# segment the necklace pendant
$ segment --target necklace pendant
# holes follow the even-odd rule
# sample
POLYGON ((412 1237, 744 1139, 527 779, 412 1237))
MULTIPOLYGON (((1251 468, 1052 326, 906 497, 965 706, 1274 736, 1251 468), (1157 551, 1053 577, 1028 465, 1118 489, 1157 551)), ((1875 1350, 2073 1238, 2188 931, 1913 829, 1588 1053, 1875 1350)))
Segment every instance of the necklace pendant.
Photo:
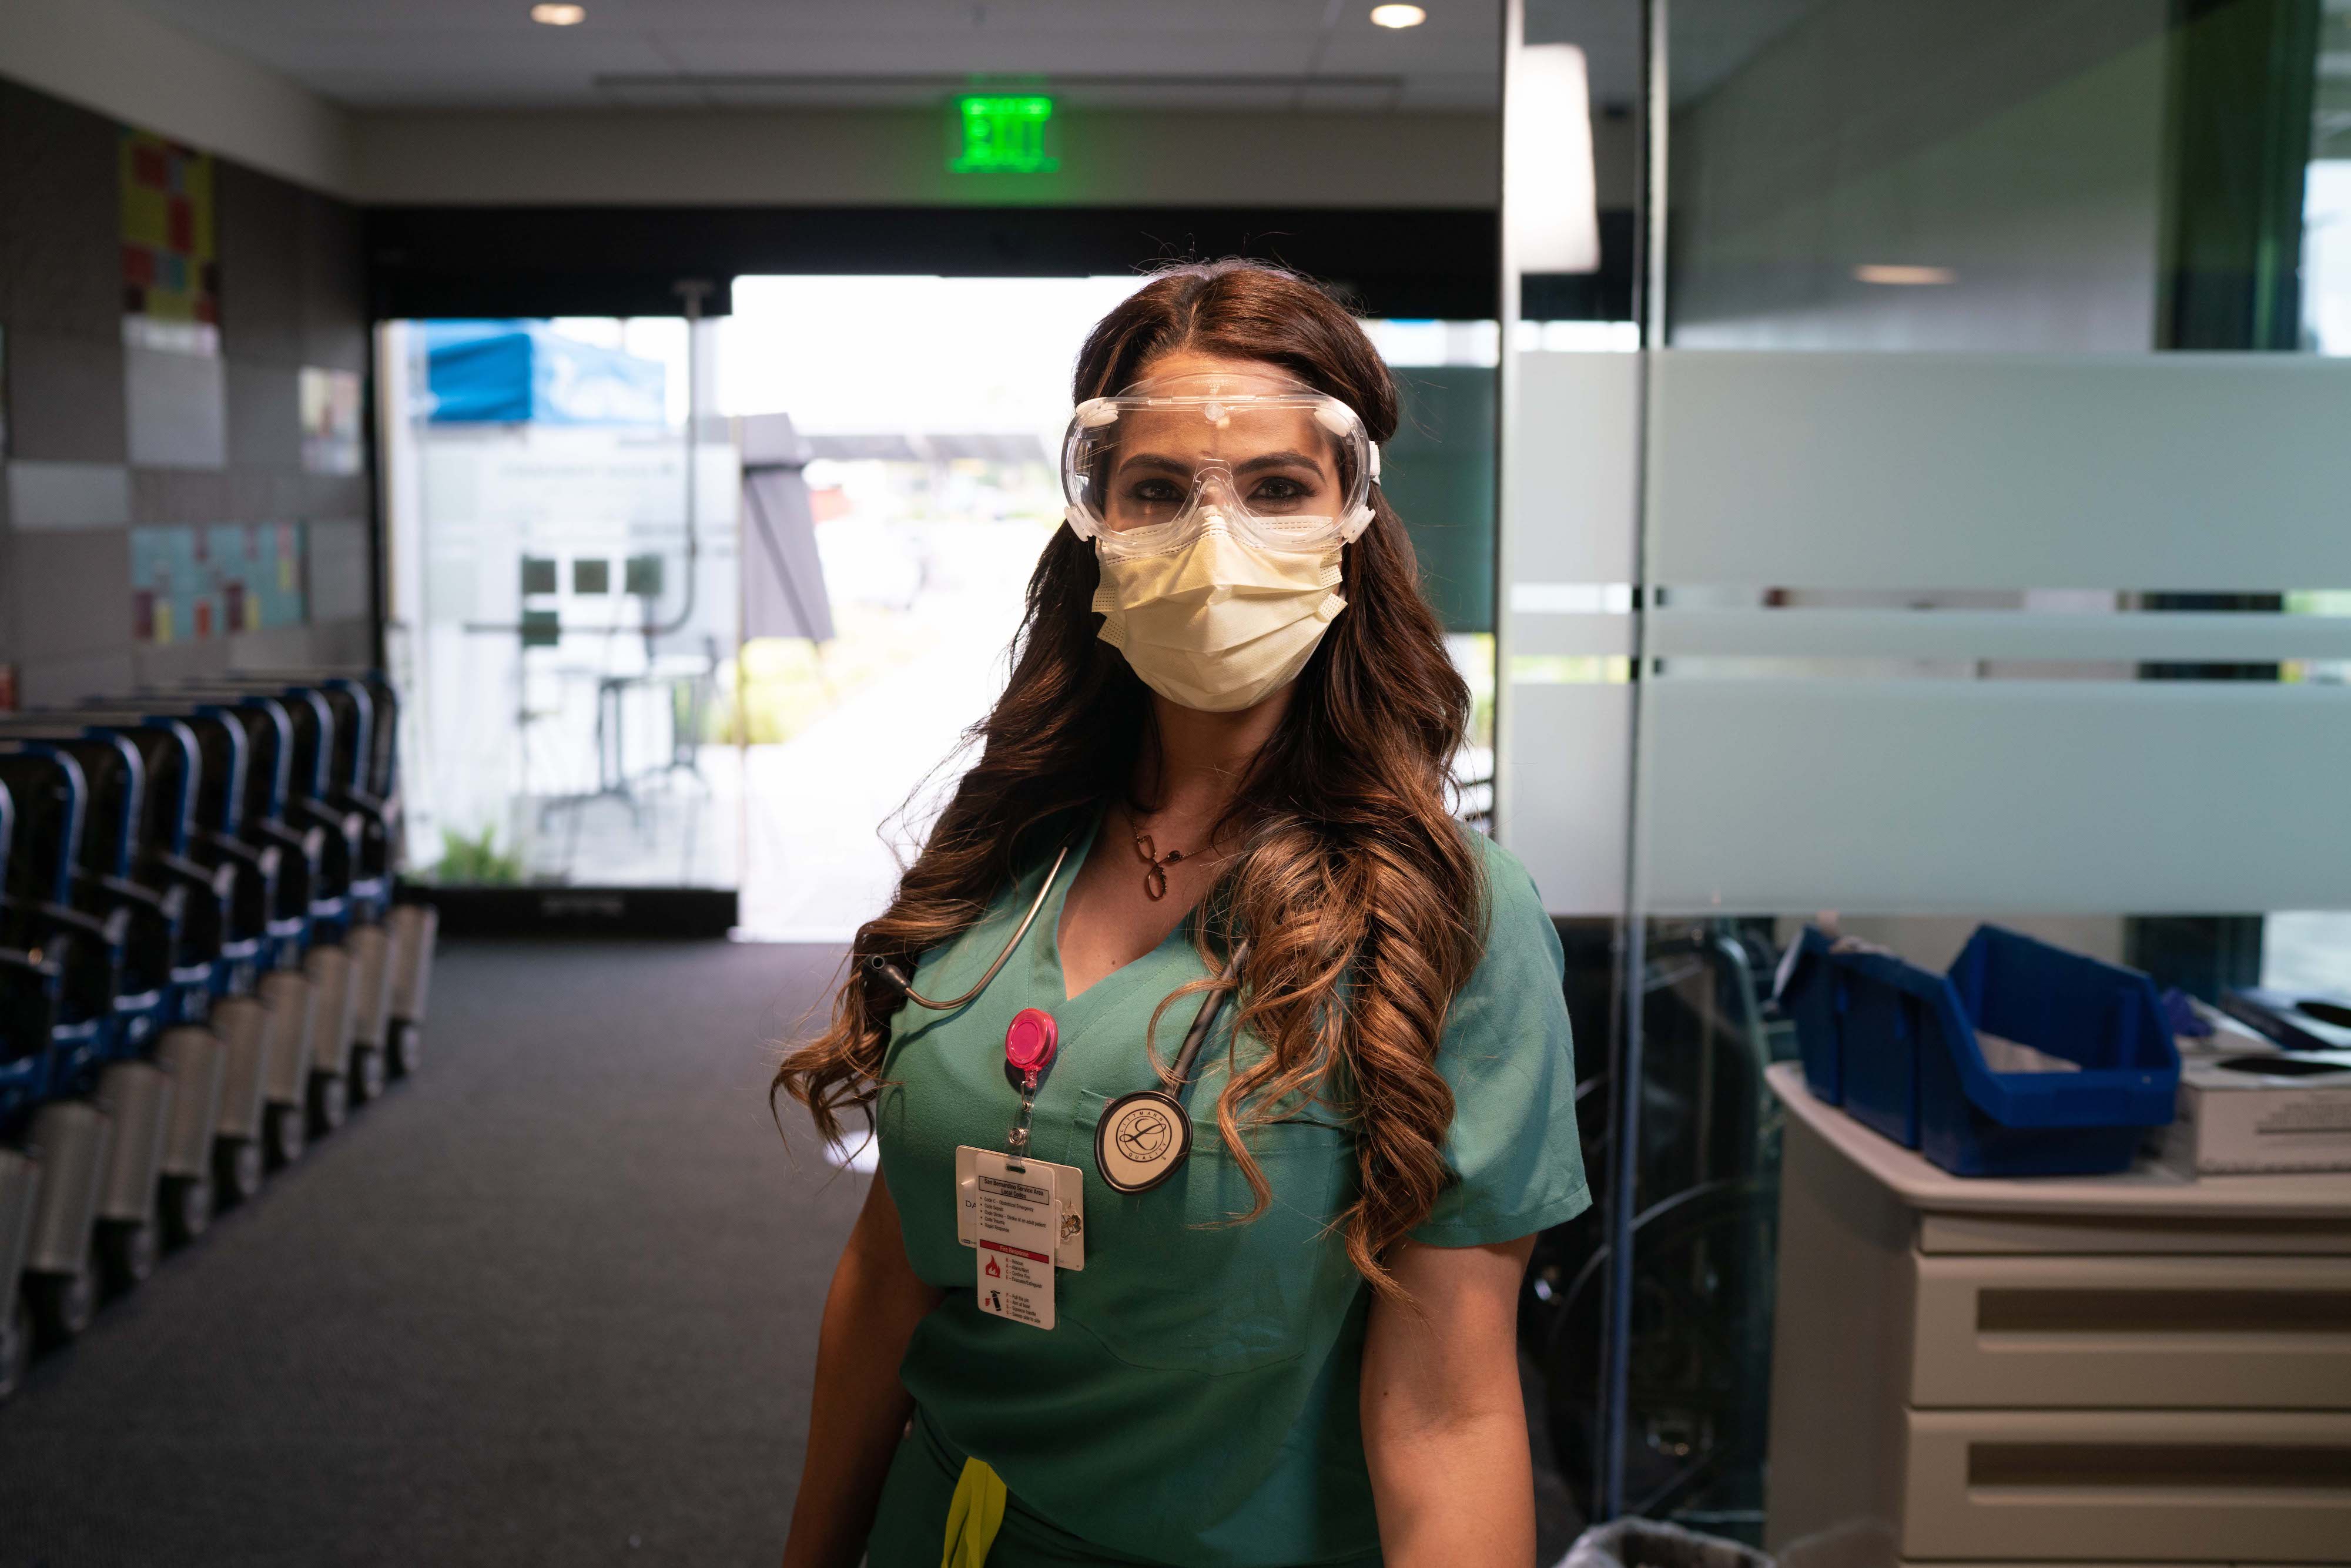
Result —
POLYGON ((1186 852, 1180 850, 1172 851, 1163 856, 1156 852, 1155 840, 1147 833, 1137 831, 1133 835, 1137 855, 1145 862, 1144 890, 1148 898, 1155 902, 1164 899, 1167 891, 1166 867, 1185 860, 1186 852))

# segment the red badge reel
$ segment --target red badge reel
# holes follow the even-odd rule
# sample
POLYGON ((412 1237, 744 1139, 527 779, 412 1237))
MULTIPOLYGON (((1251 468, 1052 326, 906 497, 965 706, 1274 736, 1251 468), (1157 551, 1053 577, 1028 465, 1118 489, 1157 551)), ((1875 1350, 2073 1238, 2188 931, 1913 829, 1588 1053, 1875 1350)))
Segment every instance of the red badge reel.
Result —
POLYGON ((1019 1113, 1008 1140, 1008 1155, 1016 1159, 1026 1156, 1035 1094, 1042 1074, 1053 1060, 1058 1046, 1058 1028, 1052 1016, 1040 1009, 1029 1008, 1015 1015, 1007 1029, 1004 1047, 1008 1075, 1020 1092, 1019 1113))
POLYGON ((1005 1040, 1005 1053, 1008 1065, 1020 1077, 1024 1087, 1033 1091, 1038 1078, 1053 1059, 1058 1044, 1058 1028, 1050 1013, 1030 1007, 1017 1013, 1008 1027, 1005 1040))

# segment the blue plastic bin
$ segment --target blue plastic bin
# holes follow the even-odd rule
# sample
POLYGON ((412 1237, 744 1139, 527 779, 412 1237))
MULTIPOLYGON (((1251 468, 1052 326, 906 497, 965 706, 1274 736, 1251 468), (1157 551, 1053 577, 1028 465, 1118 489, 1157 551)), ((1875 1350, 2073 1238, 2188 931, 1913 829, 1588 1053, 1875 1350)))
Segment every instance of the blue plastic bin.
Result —
POLYGON ((1980 926, 1946 975, 1936 975, 1881 951, 1835 951, 1824 934, 1807 928, 1781 998, 1797 1030, 1809 1087, 1819 1097, 1959 1176, 2091 1175, 2128 1167, 2145 1130, 2171 1121, 2180 1069, 2158 995, 2149 978, 1993 925, 1980 926), (1987 1061, 1978 1030, 2077 1064, 2077 1071, 2001 1071, 1987 1061))
POLYGON ((1832 1106, 1844 1103, 1841 1040, 1838 1016, 1838 990, 1831 938, 1816 927, 1803 928, 1777 992, 1781 1008, 1795 1025, 1800 1057, 1809 1090, 1815 1099, 1832 1106))

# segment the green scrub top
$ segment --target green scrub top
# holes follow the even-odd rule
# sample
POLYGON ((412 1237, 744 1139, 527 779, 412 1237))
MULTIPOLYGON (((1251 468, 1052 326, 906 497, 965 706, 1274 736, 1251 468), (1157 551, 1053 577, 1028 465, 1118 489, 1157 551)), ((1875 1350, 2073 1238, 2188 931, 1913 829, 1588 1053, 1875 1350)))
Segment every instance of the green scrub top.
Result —
MULTIPOLYGON (((1214 1124, 1230 1030, 1219 1025, 1188 1098, 1195 1128, 1192 1155, 1156 1189, 1122 1196, 1101 1179, 1092 1163, 1095 1124, 1109 1100, 1157 1083, 1145 1047, 1146 1024, 1163 997, 1204 974, 1186 918, 1155 950, 1066 998, 1057 939, 1063 900, 1093 837, 1091 826, 1075 845, 1036 923, 987 989, 960 1009, 937 1014, 907 1003, 894 1017, 876 1110, 881 1162, 914 1269, 946 1296, 916 1329, 901 1369, 930 1442, 989 1463, 1007 1484, 1013 1507, 997 1553, 1011 1562, 1025 1536, 1043 1560, 1087 1561, 1085 1550, 1174 1567, 1285 1568, 1377 1559, 1377 1530, 1357 1414, 1368 1293, 1331 1222, 1352 1202, 1358 1176, 1350 1128, 1330 1109, 1311 1106, 1248 1136, 1273 1194, 1270 1208, 1242 1225, 1252 1195, 1214 1124), (1086 1264, 1056 1274, 1057 1327, 1048 1332, 980 1312, 975 1301, 975 1252, 957 1242, 955 1148, 1003 1149, 1019 1102, 1003 1070, 1006 1025, 1029 1006, 1054 1015, 1060 1051, 1036 1095, 1030 1155, 1085 1171, 1086 1264)), ((1413 1239, 1451 1248, 1505 1241, 1566 1221, 1589 1205, 1573 1108, 1575 1083, 1559 939, 1526 871, 1509 852, 1477 834, 1490 906, 1485 956, 1450 1009, 1436 1064, 1457 1097, 1444 1158, 1456 1177, 1413 1239)), ((961 995, 1001 952, 1051 862, 1050 854, 999 895, 982 922, 922 958, 915 986, 931 997, 961 995)), ((1158 1027, 1162 1059, 1172 1058, 1198 1004, 1189 996, 1170 1006, 1158 1027)))

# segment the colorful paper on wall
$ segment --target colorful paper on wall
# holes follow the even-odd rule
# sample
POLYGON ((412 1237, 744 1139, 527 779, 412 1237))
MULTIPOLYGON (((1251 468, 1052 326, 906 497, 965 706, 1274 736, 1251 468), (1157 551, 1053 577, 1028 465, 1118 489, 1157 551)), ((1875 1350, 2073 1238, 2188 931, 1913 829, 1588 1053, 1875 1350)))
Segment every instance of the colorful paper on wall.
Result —
POLYGON ((139 642, 158 645, 305 623, 307 617, 304 561, 306 530, 298 524, 143 527, 131 530, 134 637, 139 642))
POLYGON ((214 198, 214 164, 211 156, 149 133, 124 129, 120 137, 120 235, 126 315, 162 321, 216 325, 218 319, 218 273, 214 198))

